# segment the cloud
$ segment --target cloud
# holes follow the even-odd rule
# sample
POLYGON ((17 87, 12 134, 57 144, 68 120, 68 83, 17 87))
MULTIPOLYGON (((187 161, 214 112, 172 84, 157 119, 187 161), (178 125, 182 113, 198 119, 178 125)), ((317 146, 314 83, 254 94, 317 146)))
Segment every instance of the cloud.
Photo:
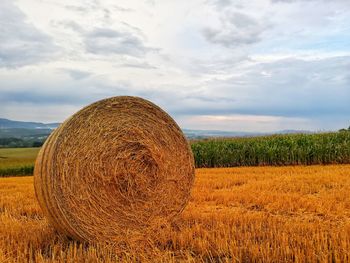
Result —
POLYGON ((67 118, 73 113, 79 110, 80 106, 73 105, 69 103, 70 104, 65 104, 61 103, 59 107, 55 104, 48 105, 48 104, 31 103, 17 102, 9 102, 2 105, 1 108, 1 116, 5 116, 10 119, 15 120, 29 120, 33 121, 50 123, 51 122, 55 122, 59 121, 60 122, 67 118), (61 116, 58 120, 57 116, 61 116), (15 107, 16 111, 13 110, 15 107))
POLYGON ((90 72, 80 70, 72 69, 62 69, 62 71, 68 73, 71 78, 75 80, 79 80, 87 78, 93 74, 90 72))
POLYGON ((135 10, 131 8, 126 8, 116 5, 114 5, 113 8, 118 11, 123 12, 132 12, 135 10))
POLYGON ((69 5, 65 5, 64 7, 69 10, 70 10, 82 13, 86 12, 91 10, 91 7, 85 6, 69 5))
POLYGON ((220 26, 216 28, 210 27, 205 27, 202 31, 203 35, 207 41, 215 44, 219 44, 225 47, 229 48, 252 44, 259 42, 261 39, 261 34, 266 30, 266 25, 255 18, 247 14, 241 12, 233 11, 225 12, 221 20, 220 26))
POLYGON ((185 128, 238 130, 313 129, 335 129, 348 126, 350 111, 348 104, 350 100, 350 30, 350 9, 347 1, 301 0, 289 1, 285 3, 268 0, 243 0, 143 1, 129 0, 115 6, 115 1, 78 0, 72 4, 69 0, 55 1, 18 0, 0 0, 0 112, 4 117, 17 116, 16 119, 47 121, 60 121, 81 107, 102 98, 121 95, 141 96, 154 102, 166 110, 185 128), (59 56, 55 55, 59 47, 59 56))
MULTIPOLYGON (((11 105, 19 104, 30 105, 37 108, 44 108, 50 106, 56 105, 56 107, 61 107, 61 105, 70 105, 74 108, 79 108, 98 100, 108 97, 119 96, 123 95, 138 96, 151 99, 154 101, 157 95, 156 89, 143 86, 138 86, 127 80, 120 80, 110 79, 103 75, 93 72, 68 68, 63 68, 52 70, 47 69, 43 79, 42 69, 28 68, 22 68, 16 71, 12 71, 0 70, 0 77, 1 81, 0 90, 0 113, 2 109, 11 105)), ((56 115, 56 121, 63 121, 60 115, 56 115)), ((115 72, 123 70, 119 68, 115 72)), ((160 95, 158 102, 162 99, 160 95)), ((16 110, 19 115, 19 109, 16 110)), ((163 95, 168 96, 165 92, 163 95)))
POLYGON ((84 28, 76 22, 71 20, 64 20, 66 21, 62 21, 55 23, 53 21, 53 25, 60 25, 75 32, 82 34, 86 33, 85 32, 84 28))
MULTIPOLYGON (((1 77, 3 86, 0 100, 3 107, 10 104, 36 105, 32 107, 42 107, 46 105, 71 105, 78 108, 99 99, 112 96, 123 95, 141 96, 155 102, 169 112, 186 127, 207 129, 220 127, 224 129, 233 128, 240 124, 244 127, 250 127, 250 131, 257 127, 283 129, 301 127, 305 129, 312 128, 316 121, 319 127, 330 128, 336 120, 343 122, 348 119, 350 112, 348 105, 350 98, 350 74, 347 69, 350 68, 350 56, 335 56, 323 58, 307 57, 302 58, 256 57, 251 58, 249 63, 239 75, 222 78, 214 78, 201 82, 198 86, 174 84, 169 86, 162 84, 156 84, 152 87, 148 87, 147 83, 136 86, 132 83, 110 80, 93 75, 88 72, 64 69, 52 75, 48 75, 42 81, 40 71, 28 75, 24 69, 22 74, 11 73, 7 78, 1 77), (322 123, 322 119, 327 119, 327 123, 322 123), (277 123, 284 123, 281 127, 277 123), (14 74, 17 80, 14 82, 14 74)), ((240 67, 240 63, 234 66, 233 71, 240 67)))
POLYGON ((207 4, 208 3, 214 6, 218 9, 220 10, 234 6, 239 8, 242 7, 242 3, 241 5, 240 1, 224 0, 207 0, 207 4))
MULTIPOLYGON (((235 103, 222 108, 223 102, 219 108, 210 109, 213 114, 229 114, 233 113, 295 117, 320 118, 329 115, 346 116, 350 115, 350 109, 347 104, 350 99, 350 82, 348 69, 350 66, 350 56, 344 56, 342 57, 332 57, 320 59, 314 58, 309 59, 297 58, 292 58, 269 60, 266 61, 257 59, 247 68, 245 73, 222 80, 212 80, 207 83, 208 86, 216 86, 216 94, 227 94, 227 98, 231 98, 235 99, 235 103)), ((208 111, 204 114, 209 114, 208 111)))
POLYGON ((127 63, 121 64, 121 67, 138 68, 141 69, 156 69, 158 68, 146 62, 137 63, 137 62, 135 63, 127 63))
POLYGON ((95 54, 106 55, 116 54, 121 55, 127 55, 137 57, 143 56, 148 52, 152 51, 153 49, 145 46, 142 40, 136 35, 129 32, 118 31, 113 29, 107 28, 97 28, 86 34, 85 39, 85 44, 87 52, 95 54))
MULTIPOLYGON (((86 53, 103 56, 116 55, 125 55, 133 57, 142 57, 151 52, 158 52, 157 48, 148 47, 144 42, 144 37, 141 30, 126 23, 121 21, 117 26, 111 27, 96 27, 91 29, 80 24, 72 20, 67 20, 63 21, 58 21, 51 23, 54 25, 72 31, 76 37, 80 38, 86 53)), ((144 63, 145 66, 148 63, 144 63)))
POLYGON ((25 15, 14 5, 13 1, 3 0, 0 3, 0 67, 13 68, 33 64, 51 59, 55 56, 54 55, 58 48, 54 45, 53 41, 50 37, 33 26, 33 25, 26 21, 25 15))
MULTIPOLYGON (((283 3, 288 3, 303 2, 330 2, 327 0, 271 0, 272 3, 282 2, 283 3)), ((334 0, 331 2, 347 2, 347 0, 334 0)))
POLYGON ((255 131, 262 132, 271 131, 271 129, 276 130, 285 130, 291 127, 296 126, 300 127, 304 129, 310 129, 311 125, 309 119, 274 116, 258 115, 238 114, 232 114, 228 115, 215 115, 187 116, 186 118, 182 118, 181 121, 187 127, 193 127, 193 122, 198 125, 194 128, 201 129, 209 129, 206 127, 213 127, 212 129, 216 130, 231 131, 243 131, 252 130, 252 127, 254 127, 255 131))

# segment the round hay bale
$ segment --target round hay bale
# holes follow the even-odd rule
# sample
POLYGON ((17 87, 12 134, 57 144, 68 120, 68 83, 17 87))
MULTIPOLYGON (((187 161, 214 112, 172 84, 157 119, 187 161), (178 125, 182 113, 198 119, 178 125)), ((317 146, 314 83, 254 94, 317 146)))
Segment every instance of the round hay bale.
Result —
POLYGON ((159 107, 148 101, 137 97, 121 96, 98 101, 84 108, 69 118, 50 135, 40 151, 36 161, 34 173, 36 195, 42 210, 54 227, 61 232, 71 237, 82 241, 113 242, 127 233, 142 231, 161 222, 169 222, 184 209, 188 202, 194 179, 194 159, 189 145, 181 130, 172 118, 159 107))

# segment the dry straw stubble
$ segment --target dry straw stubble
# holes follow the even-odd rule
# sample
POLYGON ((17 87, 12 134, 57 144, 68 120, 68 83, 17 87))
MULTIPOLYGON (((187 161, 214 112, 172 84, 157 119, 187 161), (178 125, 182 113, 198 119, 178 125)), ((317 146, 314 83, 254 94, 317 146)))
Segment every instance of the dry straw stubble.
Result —
POLYGON ((192 153, 188 143, 181 130, 172 118, 160 108, 147 100, 135 97, 121 96, 102 100, 85 107, 68 119, 52 133, 40 151, 36 161, 34 173, 34 184, 38 201, 45 214, 58 231, 81 241, 98 242, 114 242, 133 233, 144 233, 162 223, 169 222, 182 211, 188 202, 194 179, 194 162, 192 153))

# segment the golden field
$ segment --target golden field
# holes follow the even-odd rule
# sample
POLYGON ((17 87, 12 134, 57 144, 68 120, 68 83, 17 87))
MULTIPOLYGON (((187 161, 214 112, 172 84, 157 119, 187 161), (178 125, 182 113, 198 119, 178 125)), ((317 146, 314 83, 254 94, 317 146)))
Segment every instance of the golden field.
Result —
POLYGON ((191 201, 181 216, 171 225, 162 227, 154 236, 150 235, 138 248, 125 242, 124 249, 105 245, 89 245, 75 242, 55 232, 45 219, 36 201, 33 186, 33 177, 0 178, 0 262, 117 262, 121 261, 158 262, 350 262, 350 165, 331 165, 327 166, 250 167, 209 169, 197 169, 195 185, 192 194, 191 201))

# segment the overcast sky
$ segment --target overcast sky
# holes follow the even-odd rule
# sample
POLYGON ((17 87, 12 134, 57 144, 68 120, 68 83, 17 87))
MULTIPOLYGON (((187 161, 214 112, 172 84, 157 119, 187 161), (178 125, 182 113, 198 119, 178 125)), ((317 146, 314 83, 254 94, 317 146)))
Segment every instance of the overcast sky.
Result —
POLYGON ((157 104, 170 113, 182 128, 245 131, 273 131, 286 129, 335 130, 350 126, 350 0, 241 0, 113 0, 0 0, 0 117, 22 120, 49 122, 61 122, 83 106, 103 98, 121 95, 141 96, 157 104))

